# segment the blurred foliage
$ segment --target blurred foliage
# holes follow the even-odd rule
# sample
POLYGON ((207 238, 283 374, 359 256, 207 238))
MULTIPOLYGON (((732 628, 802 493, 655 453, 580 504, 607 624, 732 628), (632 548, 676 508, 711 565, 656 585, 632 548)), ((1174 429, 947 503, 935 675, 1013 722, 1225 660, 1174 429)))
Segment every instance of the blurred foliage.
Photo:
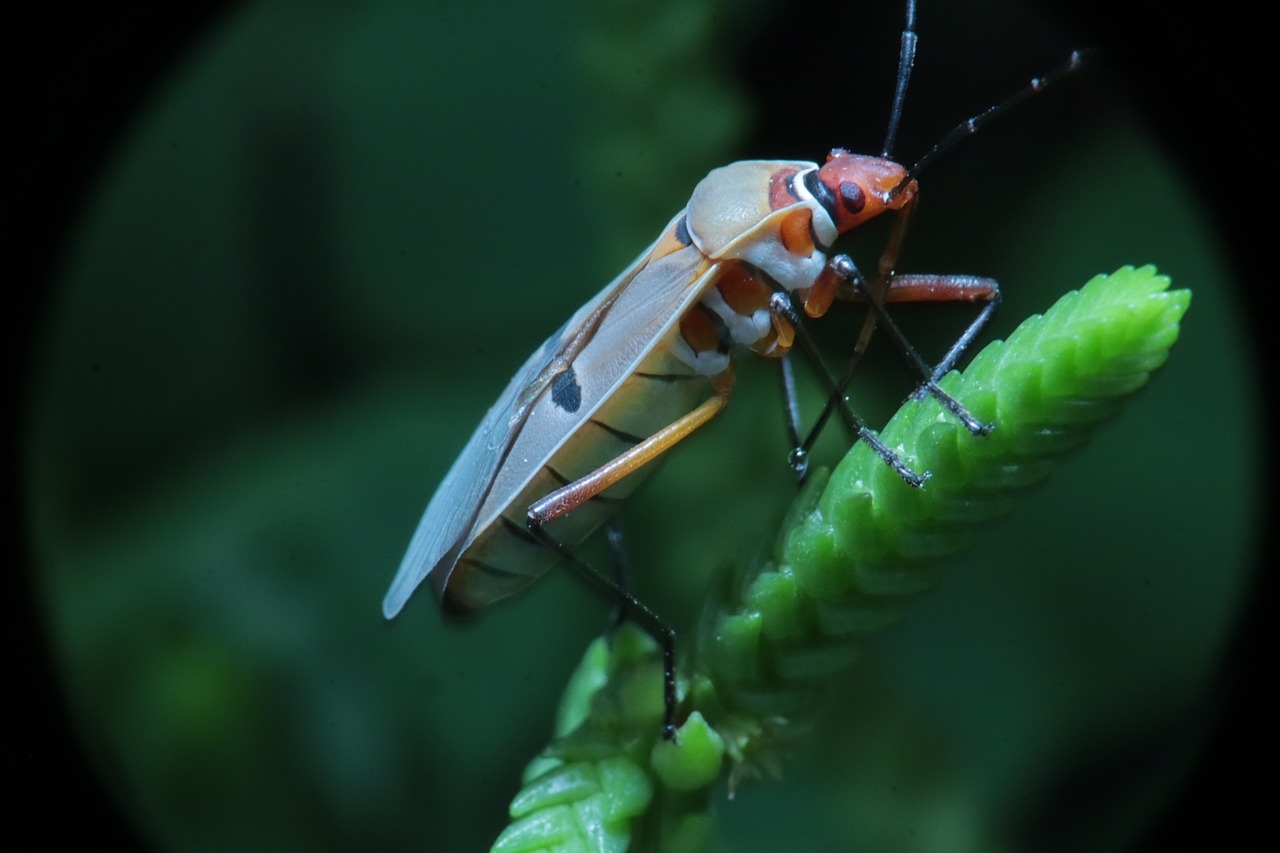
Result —
MULTIPOLYGON (((377 606, 422 508, 466 436, 521 360, 654 235, 706 170, 734 157, 819 157, 833 145, 879 150, 901 14, 860 22, 859 74, 831 76, 824 51, 783 63, 802 23, 862 15, 854 4, 811 10, 641 5, 375 2, 356 4, 266 0, 246 5, 214 31, 158 93, 91 200, 65 261, 62 292, 36 367, 27 452, 31 525, 52 641, 84 740, 122 804, 162 850, 460 850, 491 844, 530 752, 546 739, 558 690, 608 610, 561 572, 469 625, 443 621, 425 597, 388 625, 377 606), (752 116, 756 130, 744 149, 729 140, 752 116)), ((985 545, 947 569, 948 580, 878 644, 821 713, 829 734, 820 749, 800 746, 783 783, 749 783, 716 802, 724 849, 949 850, 1031 849, 1051 835, 1066 849, 1107 850, 1132 837, 1193 749, 1206 692, 1241 590, 1255 526, 1257 401, 1226 266, 1191 189, 1142 130, 1099 63, 931 167, 902 269, 995 275, 1008 295, 996 334, 1094 273, 1148 260, 1197 293, 1196 314, 1170 364, 1134 408, 985 545)), ((712 568, 765 546, 743 530, 769 530, 793 493, 772 375, 745 362, 733 406, 656 475, 626 514, 637 591, 678 625, 691 625, 712 568)), ((1016 7, 921 10, 921 56, 898 149, 908 153, 1065 56, 1071 39, 1016 7)), ((890 355, 865 369, 857 404, 874 419, 905 393, 908 379, 890 355)), ((964 325, 965 310, 927 306, 898 313, 930 354, 964 325)), ((821 330, 836 360, 858 316, 835 314, 821 330)), ((850 247, 873 260, 880 243, 873 230, 850 247)))

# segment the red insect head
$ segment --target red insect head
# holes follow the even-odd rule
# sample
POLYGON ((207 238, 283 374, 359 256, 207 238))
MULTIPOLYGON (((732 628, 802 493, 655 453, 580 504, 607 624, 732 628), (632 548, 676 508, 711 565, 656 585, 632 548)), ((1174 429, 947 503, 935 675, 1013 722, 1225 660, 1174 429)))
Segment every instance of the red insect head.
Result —
POLYGON ((893 161, 880 157, 854 154, 838 148, 831 151, 824 165, 819 168, 817 175, 819 180, 832 194, 834 203, 827 207, 835 214, 835 223, 839 232, 843 233, 889 210, 900 210, 912 202, 918 190, 915 179, 907 180, 907 169, 893 161))

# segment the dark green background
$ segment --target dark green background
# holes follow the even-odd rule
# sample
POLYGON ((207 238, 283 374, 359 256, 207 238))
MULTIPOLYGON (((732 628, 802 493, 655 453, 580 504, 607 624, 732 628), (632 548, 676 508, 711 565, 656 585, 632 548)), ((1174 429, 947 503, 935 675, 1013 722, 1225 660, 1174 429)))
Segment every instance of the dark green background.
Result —
MULTIPOLYGON (((570 580, 553 574, 527 595, 466 626, 444 624, 426 598, 386 626, 377 604, 432 488, 513 368, 652 236, 708 168, 739 156, 820 157, 830 145, 877 149, 891 81, 899 13, 867 17, 855 9, 620 8, 463 4, 245 3, 209 28, 137 111, 69 233, 29 374, 24 459, 37 604, 80 737, 117 800, 146 836, 167 849, 475 849, 495 836, 521 766, 545 736, 558 687, 607 610, 570 580), (856 34, 848 45, 824 51, 809 24, 856 34)), ((1096 272, 1152 261, 1196 293, 1181 343, 1150 391, 962 562, 850 676, 811 755, 802 750, 782 781, 752 784, 719 808, 726 848, 1037 849, 1047 836, 1078 850, 1130 840, 1179 778, 1201 726, 1250 565, 1259 478, 1256 380, 1228 261, 1201 194, 1217 173, 1180 173, 1102 63, 1004 120, 928 172, 902 269, 994 274, 1007 290, 996 335, 1096 272)), ((691 618, 710 571, 755 548, 791 493, 770 372, 744 364, 738 395, 723 421, 682 449, 627 513, 638 590, 679 623, 691 618)), ((921 9, 921 58, 898 150, 908 159, 949 126, 1057 62, 1082 39, 1001 9, 933 8, 921 9)), ((931 352, 964 323, 963 311, 904 308, 904 321, 931 352)), ((852 316, 836 314, 823 334, 836 354, 852 316)), ((878 416, 904 390, 902 378, 864 406, 878 416)), ((849 246, 868 264, 879 246, 873 233, 849 246)), ((887 358, 875 373, 902 376, 887 358)))

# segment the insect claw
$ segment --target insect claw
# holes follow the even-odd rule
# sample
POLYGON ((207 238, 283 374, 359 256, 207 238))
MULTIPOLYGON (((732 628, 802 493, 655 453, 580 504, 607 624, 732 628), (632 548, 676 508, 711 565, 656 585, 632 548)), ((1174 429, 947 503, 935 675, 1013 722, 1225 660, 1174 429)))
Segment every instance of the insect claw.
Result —
POLYGON ((910 486, 914 488, 919 488, 932 476, 930 472, 917 473, 911 469, 895 451, 890 448, 874 433, 864 427, 859 433, 859 438, 863 441, 891 468, 910 486))
POLYGON ((905 464, 901 464, 901 467, 895 466, 895 469, 906 483, 913 488, 919 488, 923 486, 926 481, 930 479, 932 475, 930 471, 925 471, 918 474, 905 466, 905 464))
POLYGON ((995 424, 989 423, 984 423, 974 420, 971 424, 966 421, 966 426, 971 434, 977 437, 984 437, 990 434, 995 428, 995 424))
POLYGON ((926 395, 934 397, 942 406, 965 426, 966 430, 976 437, 983 437, 995 430, 995 424, 981 422, 975 417, 957 400, 939 387, 935 381, 931 380, 924 383, 911 395, 911 399, 920 403, 926 395))

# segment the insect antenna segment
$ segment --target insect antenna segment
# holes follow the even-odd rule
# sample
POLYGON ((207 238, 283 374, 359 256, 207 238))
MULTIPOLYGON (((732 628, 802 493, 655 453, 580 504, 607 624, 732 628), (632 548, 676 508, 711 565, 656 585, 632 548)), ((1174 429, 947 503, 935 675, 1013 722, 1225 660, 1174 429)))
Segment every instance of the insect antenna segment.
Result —
MULTIPOLYGON (((928 165, 962 141, 976 134, 980 128, 1028 98, 1041 92, 1054 83, 1082 68, 1092 52, 1085 50, 1074 50, 1064 63, 1044 76, 1032 78, 1026 85, 1008 97, 983 111, 962 121, 949 131, 909 168, 897 186, 891 190, 890 195, 895 196, 905 191, 924 169, 928 165)), ((900 83, 901 88, 905 89, 905 83, 900 83)))
POLYGON ((906 19, 901 37, 899 62, 893 99, 886 131, 886 136, 881 156, 886 159, 891 158, 901 120, 908 85, 914 63, 917 42, 918 38, 915 30, 916 0, 909 0, 906 4, 906 19))

